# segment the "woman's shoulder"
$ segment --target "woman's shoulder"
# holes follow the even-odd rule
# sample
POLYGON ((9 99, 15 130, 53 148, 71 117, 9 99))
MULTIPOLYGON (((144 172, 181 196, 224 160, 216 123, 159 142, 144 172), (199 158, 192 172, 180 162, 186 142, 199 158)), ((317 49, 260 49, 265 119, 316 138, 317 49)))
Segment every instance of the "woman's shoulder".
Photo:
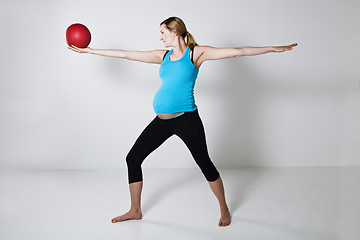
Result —
POLYGON ((201 52, 202 51, 206 51, 208 49, 213 48, 213 47, 206 45, 197 45, 194 47, 194 51, 200 51, 201 52))
POLYGON ((163 59, 164 55, 168 52, 170 51, 167 49, 154 49, 156 50, 152 50, 148 52, 152 52, 152 53, 157 55, 159 58, 163 59))
POLYGON ((203 55, 204 53, 210 49, 215 48, 207 45, 196 45, 194 48, 194 55, 199 56, 203 55))
POLYGON ((204 62, 203 57, 205 52, 212 47, 205 45, 195 45, 193 51, 193 60, 195 67, 199 69, 203 62, 204 62))

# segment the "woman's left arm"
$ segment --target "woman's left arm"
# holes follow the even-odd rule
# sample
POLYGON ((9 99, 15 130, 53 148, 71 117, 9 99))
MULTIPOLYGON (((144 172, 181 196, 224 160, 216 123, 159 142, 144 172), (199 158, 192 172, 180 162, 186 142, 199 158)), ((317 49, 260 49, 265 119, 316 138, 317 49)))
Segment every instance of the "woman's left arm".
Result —
POLYGON ((249 47, 227 48, 216 48, 208 46, 200 46, 203 48, 203 52, 201 55, 199 60, 202 62, 208 60, 216 60, 235 57, 244 56, 251 56, 263 54, 271 52, 281 52, 288 51, 292 50, 293 47, 297 46, 297 42, 293 44, 284 46, 280 46, 258 47, 249 47))

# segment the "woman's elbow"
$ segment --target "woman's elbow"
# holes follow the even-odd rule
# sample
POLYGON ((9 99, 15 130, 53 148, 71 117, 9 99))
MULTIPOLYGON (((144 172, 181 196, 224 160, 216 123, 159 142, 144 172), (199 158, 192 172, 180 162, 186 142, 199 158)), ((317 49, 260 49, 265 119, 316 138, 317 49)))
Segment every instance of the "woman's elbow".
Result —
POLYGON ((236 57, 246 56, 246 51, 242 48, 244 47, 238 47, 240 48, 236 48, 236 57))

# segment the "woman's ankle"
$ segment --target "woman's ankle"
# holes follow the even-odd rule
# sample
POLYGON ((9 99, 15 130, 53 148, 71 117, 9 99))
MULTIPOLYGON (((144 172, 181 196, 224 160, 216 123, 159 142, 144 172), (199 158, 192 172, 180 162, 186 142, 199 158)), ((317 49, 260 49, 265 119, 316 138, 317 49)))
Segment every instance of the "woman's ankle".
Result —
POLYGON ((131 207, 130 210, 131 212, 140 213, 141 213, 141 208, 139 207, 131 207))
POLYGON ((220 211, 223 212, 229 212, 229 208, 226 206, 222 207, 220 207, 220 211))

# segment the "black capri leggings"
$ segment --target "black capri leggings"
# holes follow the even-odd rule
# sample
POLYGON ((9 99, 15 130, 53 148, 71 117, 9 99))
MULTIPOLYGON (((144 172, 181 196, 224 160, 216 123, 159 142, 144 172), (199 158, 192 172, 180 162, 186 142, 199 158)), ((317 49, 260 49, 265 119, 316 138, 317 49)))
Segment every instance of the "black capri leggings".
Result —
POLYGON ((181 138, 190 151, 197 164, 200 168, 207 181, 216 181, 220 175, 216 168, 210 159, 207 148, 205 136, 204 128, 197 109, 192 112, 186 112, 180 116, 170 119, 162 119, 157 116, 152 121, 144 130, 138 138, 126 157, 126 161, 128 169, 128 174, 129 184, 134 182, 143 181, 141 165, 145 158, 162 144, 167 139, 174 134, 181 138))

